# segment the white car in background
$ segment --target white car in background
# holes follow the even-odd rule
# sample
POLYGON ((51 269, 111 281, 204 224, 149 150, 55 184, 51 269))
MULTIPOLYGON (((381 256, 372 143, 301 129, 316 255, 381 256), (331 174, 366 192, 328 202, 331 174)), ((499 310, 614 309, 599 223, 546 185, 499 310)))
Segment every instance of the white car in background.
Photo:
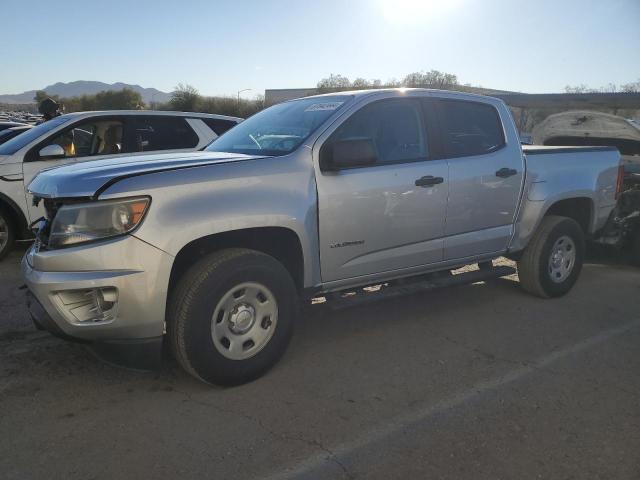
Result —
POLYGON ((44 169, 72 162, 154 153, 170 153, 199 150, 243 120, 239 118, 210 114, 157 111, 103 111, 72 113, 60 116, 39 125, 0 145, 0 260, 8 253, 16 240, 31 238, 28 225, 44 215, 42 208, 35 207, 25 188, 36 174, 44 169))

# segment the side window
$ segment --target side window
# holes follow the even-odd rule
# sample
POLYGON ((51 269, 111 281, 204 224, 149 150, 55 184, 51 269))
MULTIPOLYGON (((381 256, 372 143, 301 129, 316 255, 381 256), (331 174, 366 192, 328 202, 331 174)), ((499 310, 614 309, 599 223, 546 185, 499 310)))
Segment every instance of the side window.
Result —
POLYGON ((122 122, 115 120, 94 120, 81 123, 68 130, 67 130, 48 141, 46 145, 59 145, 65 150, 65 158, 85 157, 88 156, 117 154, 122 152, 122 145, 123 127, 122 122))
POLYGON ((438 100, 438 108, 443 136, 444 149, 448 157, 455 157, 479 155, 490 153, 497 150, 506 144, 501 121, 498 112, 493 106, 478 102, 454 100, 438 100))
POLYGON ((199 142, 199 138, 183 117, 174 117, 152 116, 147 117, 141 116, 132 116, 129 121, 131 128, 130 142, 132 151, 139 152, 147 152, 165 150, 195 148, 199 142))
POLYGON ((219 136, 238 124, 234 121, 227 120, 208 118, 201 118, 208 127, 219 136))
POLYGON ((405 161, 422 160, 427 159, 428 153, 425 129, 423 125, 420 104, 415 100, 382 100, 366 106, 351 116, 344 124, 340 126, 332 136, 330 141, 335 141, 359 138, 367 138, 372 140, 377 151, 378 163, 393 163, 405 161))

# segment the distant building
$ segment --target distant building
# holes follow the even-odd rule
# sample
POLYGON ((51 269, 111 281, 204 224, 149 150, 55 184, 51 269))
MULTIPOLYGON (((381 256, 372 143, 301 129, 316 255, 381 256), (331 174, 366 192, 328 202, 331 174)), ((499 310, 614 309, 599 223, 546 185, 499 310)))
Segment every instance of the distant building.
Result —
POLYGON ((317 88, 294 88, 292 89, 269 89, 265 90, 265 104, 269 106, 289 100, 313 95, 317 94, 317 88))

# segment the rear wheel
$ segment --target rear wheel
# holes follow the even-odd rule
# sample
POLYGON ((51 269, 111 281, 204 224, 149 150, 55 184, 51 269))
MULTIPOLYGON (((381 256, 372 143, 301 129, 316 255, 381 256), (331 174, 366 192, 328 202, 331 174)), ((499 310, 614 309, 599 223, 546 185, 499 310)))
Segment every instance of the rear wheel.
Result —
POLYGON ((523 288, 530 293, 543 298, 556 297, 566 294, 573 287, 581 271, 584 258, 585 246, 584 232, 575 220, 566 217, 556 216, 548 216, 543 218, 542 222, 517 263, 520 282, 523 288))
POLYGON ((13 248, 15 241, 15 225, 11 216, 0 206, 0 260, 4 258, 13 248))
POLYGON ((291 337, 298 308, 297 291, 288 271, 274 258, 256 251, 241 249, 228 249, 207 256, 185 273, 181 279, 169 305, 168 334, 175 357, 185 370, 205 382, 223 385, 236 385, 258 378, 274 365, 284 353, 291 337))

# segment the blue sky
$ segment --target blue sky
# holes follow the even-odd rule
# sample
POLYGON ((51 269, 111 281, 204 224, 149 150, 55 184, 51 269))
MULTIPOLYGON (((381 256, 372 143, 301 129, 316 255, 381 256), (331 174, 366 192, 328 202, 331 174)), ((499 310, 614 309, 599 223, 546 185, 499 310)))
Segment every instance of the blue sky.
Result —
POLYGON ((18 93, 60 81, 87 80, 134 83, 169 91, 180 82, 192 84, 204 94, 233 94, 240 89, 251 88, 248 98, 269 88, 313 87, 319 79, 336 72, 352 78, 401 78, 409 72, 435 69, 456 74, 462 83, 527 92, 559 92, 568 84, 598 87, 611 83, 621 84, 640 80, 640 0, 301 0, 170 1, 133 0, 121 1, 32 0, 3 2, 0 8, 3 43, 0 77, 0 93, 18 93))

